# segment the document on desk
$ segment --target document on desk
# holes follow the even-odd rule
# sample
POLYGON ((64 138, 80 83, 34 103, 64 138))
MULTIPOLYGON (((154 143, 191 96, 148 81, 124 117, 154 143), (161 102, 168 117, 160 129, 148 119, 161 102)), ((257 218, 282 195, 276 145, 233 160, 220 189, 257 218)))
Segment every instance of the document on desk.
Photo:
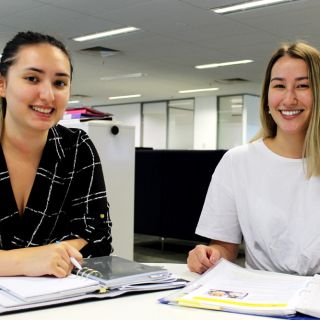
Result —
POLYGON ((112 298, 130 292, 152 291, 176 288, 180 288, 186 285, 187 281, 177 279, 167 270, 163 268, 150 266, 114 256, 101 257, 85 259, 81 270, 73 270, 74 273, 65 278, 57 278, 52 276, 32 277, 25 277, 21 276, 11 277, 0 277, 0 314, 23 310, 32 309, 38 307, 44 307, 57 304, 94 298, 95 299, 112 298))
POLYGON ((175 304, 184 306, 217 310, 239 313, 272 316, 291 316, 299 312, 313 316, 320 317, 320 307, 317 301, 320 296, 320 277, 316 276, 312 277, 297 276, 270 272, 246 269, 236 265, 222 258, 215 267, 210 269, 198 279, 192 282, 184 288, 176 293, 167 297, 160 299, 161 303, 175 304), (316 303, 311 304, 312 298, 316 303))
MULTIPOLYGON (((68 278, 44 277, 0 277, 0 288, 5 292, 15 297, 16 298, 26 302, 36 302, 52 300, 58 298, 83 294, 90 292, 93 292, 100 289, 100 284, 93 280, 80 277, 71 274, 68 278)), ((2 304, 1 299, 0 304, 2 304)))

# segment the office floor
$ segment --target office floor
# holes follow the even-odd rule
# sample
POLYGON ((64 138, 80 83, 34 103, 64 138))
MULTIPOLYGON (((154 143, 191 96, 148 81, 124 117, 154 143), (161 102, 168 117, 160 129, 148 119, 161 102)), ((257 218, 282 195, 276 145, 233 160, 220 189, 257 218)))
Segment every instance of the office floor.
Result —
MULTIPOLYGON (((189 251, 198 243, 191 241, 181 240, 169 238, 162 240, 160 237, 140 234, 134 234, 134 260, 140 262, 147 262, 180 263, 186 263, 187 256, 189 251)), ((244 264, 244 257, 243 252, 241 249, 240 252, 239 257, 236 263, 243 266, 244 264)))

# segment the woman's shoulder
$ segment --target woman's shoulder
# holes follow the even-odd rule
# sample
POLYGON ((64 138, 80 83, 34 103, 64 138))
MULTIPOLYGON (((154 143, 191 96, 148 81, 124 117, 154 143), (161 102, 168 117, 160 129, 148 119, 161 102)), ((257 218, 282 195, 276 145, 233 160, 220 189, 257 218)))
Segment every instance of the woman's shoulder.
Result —
POLYGON ((73 143, 79 140, 79 138, 88 137, 87 133, 83 130, 78 128, 68 128, 58 124, 56 125, 50 129, 51 133, 49 137, 49 138, 54 139, 58 139, 67 143, 73 143))
POLYGON ((82 150, 84 146, 92 144, 88 135, 84 130, 77 128, 68 128, 61 125, 55 125, 50 129, 48 139, 48 144, 53 145, 57 152, 62 151, 59 153, 70 152, 75 152, 75 150, 82 150))
POLYGON ((254 156, 257 152, 261 151, 264 147, 263 141, 264 140, 260 139, 258 140, 241 145, 232 148, 227 151, 225 155, 226 158, 238 158, 236 159, 250 157, 254 156))

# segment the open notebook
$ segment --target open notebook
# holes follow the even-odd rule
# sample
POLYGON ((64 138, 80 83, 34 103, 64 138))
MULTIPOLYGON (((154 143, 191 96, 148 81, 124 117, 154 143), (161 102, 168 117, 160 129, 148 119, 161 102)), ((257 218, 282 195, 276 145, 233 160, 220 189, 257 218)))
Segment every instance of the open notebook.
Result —
POLYGON ((150 291, 167 289, 181 287, 187 284, 185 280, 178 280, 174 277, 166 270, 160 267, 150 266, 139 263, 114 256, 104 257, 85 259, 82 270, 77 272, 76 270, 72 271, 75 273, 65 278, 57 278, 49 276, 39 277, 0 277, 0 313, 6 313, 21 310, 87 299, 92 298, 110 298, 118 296, 128 292, 150 291))
POLYGON ((319 302, 320 292, 320 276, 300 276, 248 269, 243 268, 224 259, 220 259, 218 263, 199 278, 189 283, 186 287, 171 295, 160 299, 161 303, 231 312, 256 315, 288 317, 300 313, 315 317, 320 317, 320 306, 319 302))

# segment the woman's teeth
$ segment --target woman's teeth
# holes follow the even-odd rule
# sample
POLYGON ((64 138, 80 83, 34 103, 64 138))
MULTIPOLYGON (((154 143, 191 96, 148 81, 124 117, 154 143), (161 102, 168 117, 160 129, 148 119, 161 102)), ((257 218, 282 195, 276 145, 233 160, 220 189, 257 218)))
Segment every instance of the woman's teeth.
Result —
POLYGON ((35 111, 40 112, 46 114, 48 114, 52 112, 53 108, 43 108, 35 106, 31 106, 31 108, 35 111))
POLYGON ((304 110, 289 110, 291 111, 287 110, 280 110, 281 114, 285 115, 286 116, 291 116, 296 115, 302 112, 304 110))

